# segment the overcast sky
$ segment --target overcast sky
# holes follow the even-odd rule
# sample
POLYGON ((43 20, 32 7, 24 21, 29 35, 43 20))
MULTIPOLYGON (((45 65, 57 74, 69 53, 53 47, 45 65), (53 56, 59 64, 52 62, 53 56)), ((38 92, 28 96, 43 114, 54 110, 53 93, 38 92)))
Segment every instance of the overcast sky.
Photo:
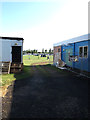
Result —
POLYGON ((47 49, 52 48, 53 50, 53 44, 61 41, 65 40, 82 35, 88 33, 88 0, 24 0, 13 0, 13 2, 10 2, 10 0, 3 0, 3 2, 0 2, 0 29, 0 36, 19 37, 23 37, 24 39, 24 50, 29 49, 38 49, 39 52, 40 50, 41 52, 42 48, 47 49))

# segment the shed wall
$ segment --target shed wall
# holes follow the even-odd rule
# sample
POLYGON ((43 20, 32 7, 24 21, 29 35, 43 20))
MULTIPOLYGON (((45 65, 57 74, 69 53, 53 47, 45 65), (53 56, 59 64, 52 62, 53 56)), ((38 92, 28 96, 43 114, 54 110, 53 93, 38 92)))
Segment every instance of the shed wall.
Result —
MULTIPOLYGON (((2 41, 0 39, 0 61, 2 61, 2 41)), ((1 65, 0 64, 0 66, 1 66, 1 65)))
MULTIPOLYGON (((2 43, 2 61, 11 61, 12 63, 12 46, 23 46, 23 43, 21 39, 21 41, 15 40, 6 40, 2 39, 4 40, 1 39, 0 40, 2 43), (14 44, 17 43, 17 45, 14 44)), ((21 62, 23 62, 23 57, 22 59, 23 55, 22 50, 21 51, 21 62)))

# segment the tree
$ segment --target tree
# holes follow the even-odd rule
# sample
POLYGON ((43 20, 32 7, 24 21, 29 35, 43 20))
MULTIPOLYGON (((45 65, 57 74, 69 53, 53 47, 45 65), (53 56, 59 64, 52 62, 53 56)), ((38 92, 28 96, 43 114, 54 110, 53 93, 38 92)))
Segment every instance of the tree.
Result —
POLYGON ((39 50, 36 50, 36 54, 38 51, 39 50))
POLYGON ((27 54, 31 52, 30 49, 28 50, 26 50, 26 52, 27 54))
POLYGON ((31 50, 32 55, 33 54, 33 50, 31 50))
POLYGON ((26 53, 25 49, 23 52, 23 55, 27 54, 26 53))
POLYGON ((47 49, 46 48, 45 53, 47 53, 47 49))
POLYGON ((51 47, 49 50, 49 54, 51 54, 51 47))
POLYGON ((34 48, 33 53, 36 53, 36 50, 34 48))
POLYGON ((52 49, 52 53, 53 55, 53 51, 52 49))
POLYGON ((44 53, 44 47, 42 50, 42 53, 44 53))

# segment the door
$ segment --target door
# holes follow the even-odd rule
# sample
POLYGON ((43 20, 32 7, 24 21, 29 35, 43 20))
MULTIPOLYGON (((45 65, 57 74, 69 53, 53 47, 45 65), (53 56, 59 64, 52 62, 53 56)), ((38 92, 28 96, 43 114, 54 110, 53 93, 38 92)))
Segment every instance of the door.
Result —
POLYGON ((64 57, 66 57, 65 61, 68 66, 72 67, 72 61, 69 61, 69 57, 73 55, 73 50, 74 49, 70 48, 66 50, 66 56, 64 57))
POLYGON ((12 46, 12 62, 21 62, 21 46, 12 46))

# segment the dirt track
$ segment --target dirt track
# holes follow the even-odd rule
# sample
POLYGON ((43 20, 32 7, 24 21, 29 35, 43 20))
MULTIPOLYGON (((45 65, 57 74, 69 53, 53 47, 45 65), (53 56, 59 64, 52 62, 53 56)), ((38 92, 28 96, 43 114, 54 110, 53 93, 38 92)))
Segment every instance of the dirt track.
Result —
POLYGON ((3 118, 87 118, 88 116, 88 79, 85 78, 77 77, 76 74, 69 72, 65 70, 57 70, 59 69, 46 65, 47 66, 43 65, 44 66, 35 66, 31 67, 32 71, 32 77, 30 77, 27 79, 16 80, 13 85, 10 86, 6 95, 3 99, 3 118))

